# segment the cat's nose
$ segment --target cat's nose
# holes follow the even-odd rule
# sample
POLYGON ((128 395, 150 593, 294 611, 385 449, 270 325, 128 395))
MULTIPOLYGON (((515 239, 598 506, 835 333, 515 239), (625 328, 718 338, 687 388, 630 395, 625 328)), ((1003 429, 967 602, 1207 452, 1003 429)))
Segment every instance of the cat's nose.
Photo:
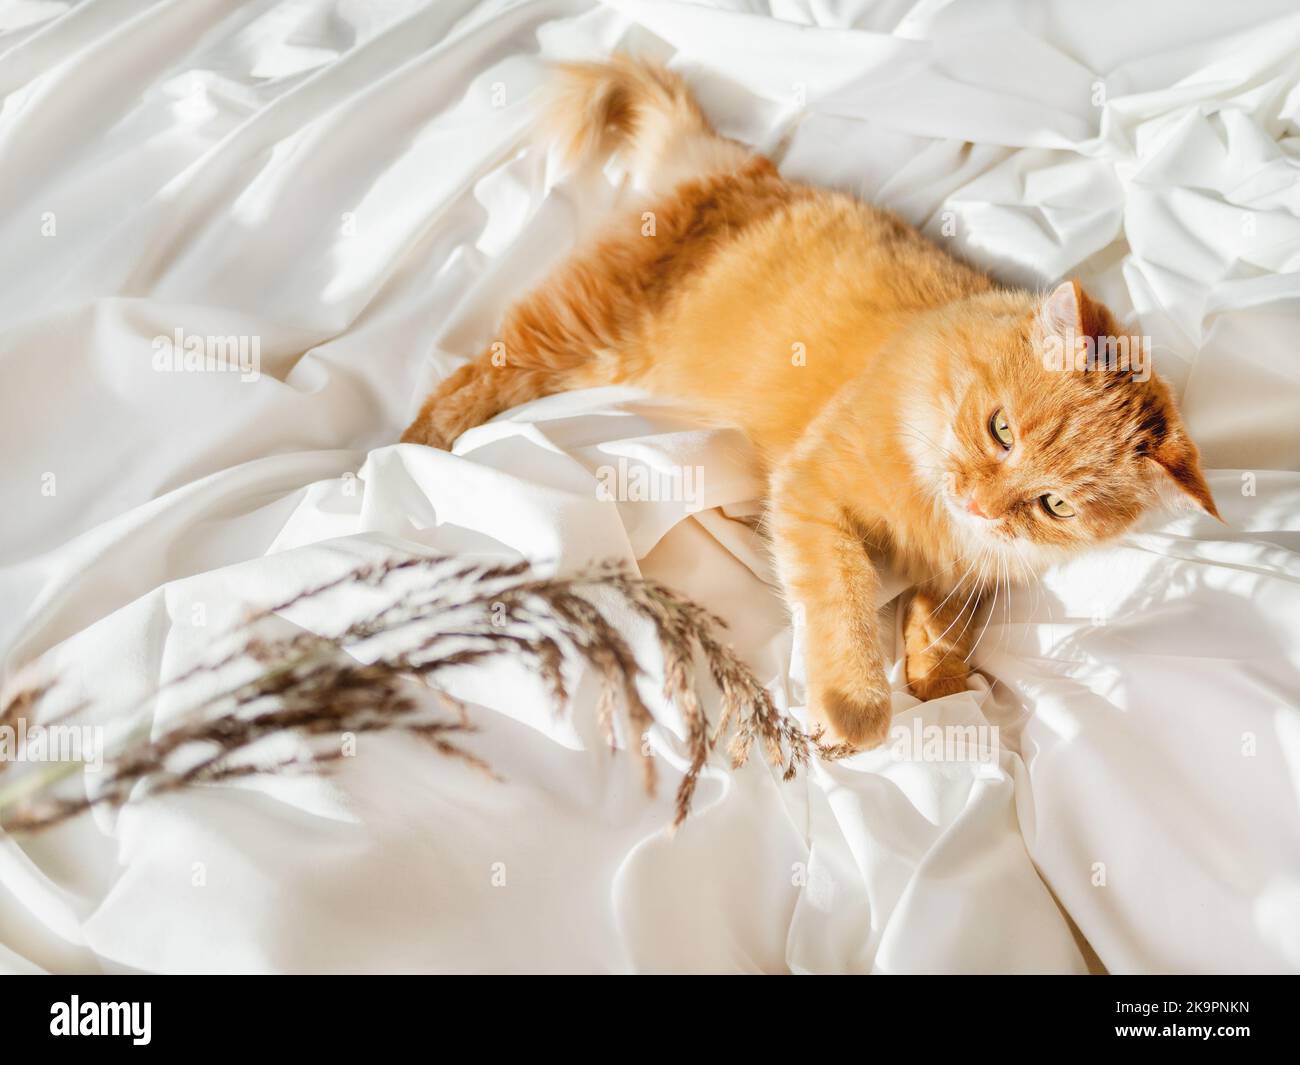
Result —
POLYGON ((977 517, 986 519, 990 516, 983 510, 975 497, 971 496, 965 500, 965 508, 967 512, 977 517))

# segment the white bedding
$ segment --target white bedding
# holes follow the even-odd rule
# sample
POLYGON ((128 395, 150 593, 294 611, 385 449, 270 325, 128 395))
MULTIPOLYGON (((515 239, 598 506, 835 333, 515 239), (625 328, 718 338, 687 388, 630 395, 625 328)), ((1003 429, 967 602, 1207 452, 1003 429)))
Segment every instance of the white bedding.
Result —
MULTIPOLYGON (((327 779, 255 781, 139 801, 30 839, 0 838, 0 970, 29 971, 1300 971, 1300 251, 1300 16, 1291 0, 1214 5, 784 0, 715 3, 418 0, 27 2, 0 8, 0 254, 1 646, 8 675, 43 653, 108 705, 127 702, 188 663, 250 604, 262 604, 361 558, 412 547, 535 560, 566 573, 593 559, 623 558, 715 609, 780 704, 800 712, 799 656, 760 543, 742 520, 760 490, 742 443, 622 391, 551 396, 464 435, 452 455, 393 443, 431 383, 486 343, 501 312, 600 219, 615 195, 613 172, 560 183, 524 138, 545 60, 644 49, 688 74, 720 130, 775 154, 788 175, 853 190, 891 207, 1005 278, 1038 286, 1075 273, 1155 341, 1158 366, 1177 386, 1227 524, 1173 515, 999 603, 978 651, 978 691, 917 705, 895 675, 897 723, 997 724, 1003 745, 996 766, 898 761, 876 751, 781 782, 765 764, 710 769, 685 828, 667 833, 681 744, 669 717, 652 739, 665 784, 657 801, 642 796, 633 760, 602 751, 588 704, 560 722, 528 680, 500 670, 460 678, 484 731, 472 743, 507 779, 498 784, 395 736, 367 738, 340 774, 327 779), (705 467, 703 507, 598 499, 595 470, 622 455, 648 464, 705 467), (256 335, 261 375, 156 371, 154 337, 256 335)), ((293 621, 327 630, 327 612, 303 608, 293 621)))

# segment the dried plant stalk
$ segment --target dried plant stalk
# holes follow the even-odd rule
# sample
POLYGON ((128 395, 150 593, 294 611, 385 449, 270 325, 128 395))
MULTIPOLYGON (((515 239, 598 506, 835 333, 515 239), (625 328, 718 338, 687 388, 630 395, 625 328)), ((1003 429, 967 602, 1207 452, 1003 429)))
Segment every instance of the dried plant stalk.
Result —
MULTIPOLYGON (((592 601, 595 594, 615 594, 651 624, 663 658, 663 694, 682 714, 690 763, 678 787, 673 826, 686 819, 698 780, 718 744, 729 733, 732 767, 744 764, 756 740, 789 780, 816 750, 829 759, 849 752, 823 744, 778 708, 741 659, 717 637, 723 621, 663 586, 608 565, 568 578, 538 578, 526 563, 489 564, 441 556, 408 556, 360 566, 252 615, 227 637, 230 649, 181 673, 129 712, 147 721, 146 710, 164 692, 184 701, 189 688, 208 691, 155 736, 138 736, 108 758, 95 786, 70 790, 78 764, 19 775, 0 790, 0 826, 11 833, 46 828, 99 805, 122 806, 141 784, 151 794, 258 774, 324 769, 344 756, 339 737, 381 730, 405 730, 439 752, 491 773, 491 769, 459 742, 475 728, 466 709, 438 687, 446 671, 508 656, 534 669, 562 713, 571 699, 564 664, 573 659, 593 669, 601 685, 596 715, 609 744, 615 747, 617 710, 621 705, 629 728, 626 744, 642 759, 644 787, 653 795, 656 783, 655 763, 638 739, 655 722, 636 685, 644 671, 624 638, 592 601), (286 635, 273 619, 310 600, 349 596, 353 604, 373 591, 381 604, 331 636, 298 630, 286 635), (694 690, 694 665, 698 651, 723 697, 720 719, 711 725, 694 690)), ((56 683, 22 688, 0 706, 0 726, 33 719, 56 683)))

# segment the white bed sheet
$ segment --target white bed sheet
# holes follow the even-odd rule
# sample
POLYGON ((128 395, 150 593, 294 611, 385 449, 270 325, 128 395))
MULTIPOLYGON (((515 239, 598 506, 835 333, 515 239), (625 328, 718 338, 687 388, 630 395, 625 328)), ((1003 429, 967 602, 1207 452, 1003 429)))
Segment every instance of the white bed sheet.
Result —
MULTIPOLYGON (((1003 277, 1036 286, 1075 273, 1155 340, 1160 369, 1177 384, 1227 524, 1170 516, 998 605, 979 650, 980 690, 926 705, 904 694, 895 663, 897 723, 997 724, 1004 744, 994 767, 896 761, 877 751, 781 783, 767 766, 710 767, 691 819, 675 838, 666 831, 681 745, 669 712, 652 740, 666 784, 658 801, 643 796, 632 760, 602 751, 585 701, 559 723, 528 678, 503 670, 459 678, 484 730, 473 743, 507 779, 497 784, 389 735, 371 739, 330 779, 255 781, 137 802, 30 839, 0 838, 0 969, 19 971, 1227 971, 1300 971, 1300 354, 1300 17, 1290 2, 1100 4, 536 1, 33 2, 0 14, 0 259, 0 431, 4 440, 0 642, 9 676, 42 653, 109 705, 128 702, 194 658, 242 611, 369 556, 412 547, 539 560, 563 572, 616 556, 696 597, 730 620, 736 645, 786 707, 800 707, 797 646, 746 515, 759 489, 743 443, 619 390, 552 396, 466 434, 451 454, 392 443, 430 384, 487 341, 502 310, 599 221, 616 193, 602 174, 560 183, 524 139, 545 60, 645 49, 686 72, 721 130, 775 154, 788 175, 850 189, 891 207, 1003 277), (705 508, 598 500, 595 469, 618 458, 705 468, 705 508), (180 328, 188 335, 257 335, 262 375, 156 372, 152 339, 180 328)), ((325 609, 301 607, 293 622, 328 629, 325 609)))

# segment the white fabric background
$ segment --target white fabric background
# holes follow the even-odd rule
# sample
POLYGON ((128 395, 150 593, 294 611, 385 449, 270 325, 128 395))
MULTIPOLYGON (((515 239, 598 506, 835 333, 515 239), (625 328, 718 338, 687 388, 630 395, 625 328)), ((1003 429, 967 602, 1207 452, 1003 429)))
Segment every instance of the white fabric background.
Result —
MULTIPOLYGON (((783 706, 801 703, 795 645, 760 545, 742 520, 759 490, 743 444, 620 391, 553 396, 465 435, 453 455, 393 443, 430 384, 490 339, 496 319, 615 202, 611 179, 592 174, 561 184, 524 139, 544 61, 635 48, 663 57, 690 77, 720 130, 775 154, 787 175, 853 190, 892 208, 1007 279, 1041 286, 1073 272, 1155 341, 1160 368, 1179 388, 1227 524, 1170 516, 1000 604, 981 645, 979 691, 924 706, 897 692, 898 723, 997 723, 1005 746, 994 772, 866 754, 781 785, 765 765, 712 770, 676 839, 665 832, 680 745, 669 718, 653 739, 666 787, 655 803, 641 795, 632 761, 600 750, 587 702, 559 723, 528 679, 503 670, 461 679, 484 729, 473 745, 509 779, 497 785, 395 737, 369 737, 342 773, 328 780, 264 781, 148 800, 28 840, 0 839, 0 970, 1082 971, 1300 970, 1300 354, 1300 12, 1286 3, 780 2, 288 0, 27 1, 0 8, 0 250, 1 642, 9 675, 42 653, 109 705, 126 702, 193 659, 242 611, 363 558, 410 546, 543 561, 566 572, 596 558, 624 557, 717 610, 783 706), (656 464, 705 465, 706 508, 598 501, 593 470, 621 455, 656 464), (153 336, 188 333, 261 337, 262 378, 153 371, 153 336)), ((293 622, 328 629, 323 611, 302 609, 293 622)))

